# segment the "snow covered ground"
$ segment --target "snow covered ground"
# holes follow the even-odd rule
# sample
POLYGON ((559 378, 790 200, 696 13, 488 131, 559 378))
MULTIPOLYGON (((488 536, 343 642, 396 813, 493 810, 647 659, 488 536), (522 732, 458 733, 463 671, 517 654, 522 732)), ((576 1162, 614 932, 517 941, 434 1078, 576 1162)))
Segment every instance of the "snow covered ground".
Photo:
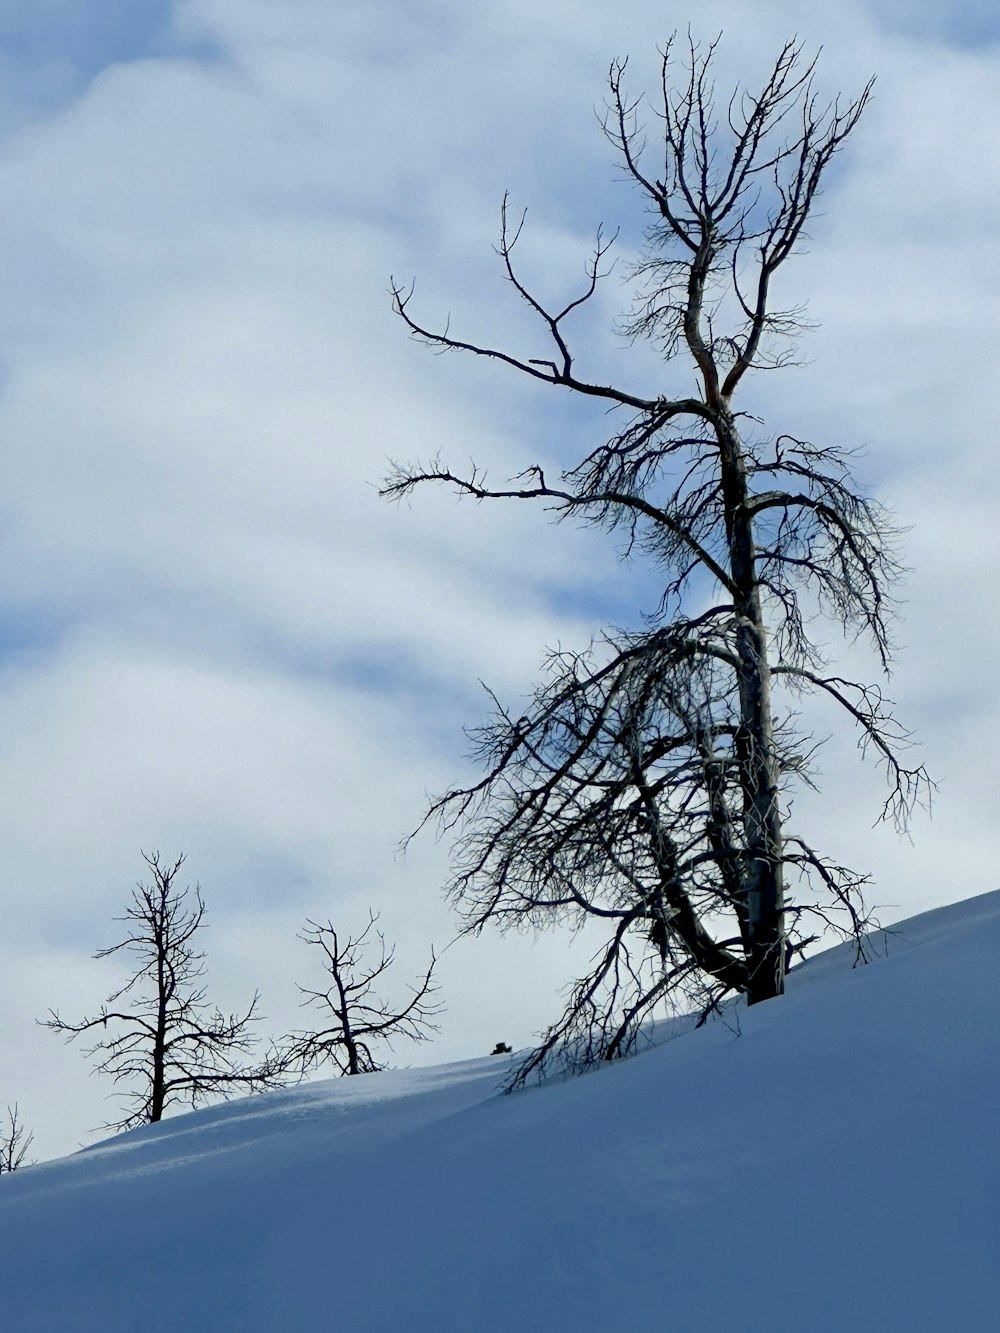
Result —
POLYGON ((887 956, 858 970, 837 950, 802 967, 788 997, 685 1035, 597 1074, 508 1097, 493 1096, 507 1057, 319 1083, 182 1116, 0 1180, 1 1324, 12 1333, 310 1333, 490 1333, 494 1330, 712 1333, 996 1330, 1000 1305, 1000 892, 915 917, 887 937, 887 956))

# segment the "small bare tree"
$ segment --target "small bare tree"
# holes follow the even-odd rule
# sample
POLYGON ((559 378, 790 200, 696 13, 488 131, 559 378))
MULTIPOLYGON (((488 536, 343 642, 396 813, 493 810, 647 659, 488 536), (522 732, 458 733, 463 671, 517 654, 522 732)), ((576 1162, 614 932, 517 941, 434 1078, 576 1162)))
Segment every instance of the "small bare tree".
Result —
POLYGON ((99 960, 126 951, 138 964, 130 979, 103 1004, 99 1015, 68 1023, 53 1010, 44 1025, 72 1039, 97 1031, 103 1035, 85 1054, 100 1057, 94 1069, 123 1085, 127 1114, 104 1127, 120 1131, 160 1120, 171 1104, 184 1103, 193 1109, 215 1096, 225 1096, 280 1085, 282 1068, 273 1053, 256 1066, 241 1062, 255 1044, 252 1028, 258 1020, 258 993, 243 1014, 225 1014, 206 1000, 204 953, 198 952, 192 940, 204 923, 205 905, 199 886, 179 888, 174 883, 185 857, 169 864, 156 852, 142 855, 152 875, 152 883, 138 883, 122 919, 129 927, 125 939, 94 954, 99 960))
POLYGON ((638 105, 624 90, 625 61, 612 64, 605 132, 651 215, 644 252, 632 269, 632 304, 622 332, 653 344, 682 381, 639 392, 578 371, 567 328, 599 288, 613 239, 600 231, 581 291, 554 307, 527 288, 513 260, 525 219, 512 223, 504 198, 498 253, 505 278, 536 318, 548 346, 529 356, 454 337, 448 325, 432 328, 412 314, 412 288, 393 282, 394 309, 419 342, 486 357, 619 416, 610 440, 553 468, 536 464, 507 484, 493 485, 479 467, 458 473, 441 460, 394 466, 382 493, 398 500, 426 483, 442 483, 480 501, 518 499, 620 535, 627 558, 643 554, 660 577, 660 597, 629 629, 611 628, 587 651, 553 653, 530 703, 508 711, 495 699, 495 719, 475 733, 486 776, 468 788, 447 791, 428 813, 457 834, 451 894, 468 930, 603 921, 609 939, 522 1075, 559 1049, 576 1066, 623 1053, 657 1001, 693 990, 706 1009, 733 990, 754 1003, 780 995, 789 957, 806 942, 809 916, 863 937, 865 878, 831 862, 786 828, 790 787, 809 776, 812 745, 794 727, 797 697, 813 691, 833 701, 889 774, 884 814, 901 824, 930 789, 925 771, 900 758, 907 739, 880 687, 831 672, 813 630, 820 613, 852 639, 866 639, 889 671, 891 588, 900 573, 891 516, 853 480, 851 451, 765 430, 736 400, 748 375, 785 366, 802 312, 775 306, 775 278, 803 237, 825 173, 865 109, 872 85, 848 102, 819 100, 814 65, 795 41, 784 45, 758 92, 739 90, 717 103, 713 62, 717 48, 665 46, 656 116, 660 141, 650 168, 638 105))
POLYGON ((33 1141, 33 1134, 27 1131, 19 1116, 18 1106, 16 1102, 13 1107, 8 1106, 6 1110, 6 1122, 0 1129, 0 1175, 10 1173, 27 1164, 24 1160, 33 1141))
POLYGON ((410 999, 400 1008, 393 1007, 377 993, 376 986, 394 963, 395 948, 387 946, 383 933, 377 927, 378 915, 369 911, 369 921, 358 936, 342 938, 329 920, 325 926, 310 920, 299 938, 320 951, 331 984, 324 989, 298 988, 306 998, 303 1003, 320 1009, 328 1026, 292 1035, 283 1056, 286 1067, 306 1071, 330 1063, 345 1076, 376 1072, 387 1067, 372 1047, 372 1043, 385 1043, 391 1050, 394 1037, 414 1041, 425 1041, 437 1028, 431 1020, 442 1010, 431 998, 438 990, 432 981, 436 958, 432 949, 429 966, 411 989, 410 999))

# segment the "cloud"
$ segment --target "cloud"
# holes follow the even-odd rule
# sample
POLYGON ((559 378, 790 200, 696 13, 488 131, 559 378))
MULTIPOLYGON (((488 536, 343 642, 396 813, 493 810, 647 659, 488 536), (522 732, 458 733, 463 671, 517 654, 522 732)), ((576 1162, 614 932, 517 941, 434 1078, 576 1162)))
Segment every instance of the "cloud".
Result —
POLYGON ((78 99, 91 81, 111 64, 169 52, 207 55, 206 44, 184 39, 174 21, 172 0, 146 0, 139 6, 128 0, 101 0, 84 8, 69 0, 36 0, 30 7, 11 0, 0 3, 0 135, 12 133, 37 118, 49 116, 78 99))

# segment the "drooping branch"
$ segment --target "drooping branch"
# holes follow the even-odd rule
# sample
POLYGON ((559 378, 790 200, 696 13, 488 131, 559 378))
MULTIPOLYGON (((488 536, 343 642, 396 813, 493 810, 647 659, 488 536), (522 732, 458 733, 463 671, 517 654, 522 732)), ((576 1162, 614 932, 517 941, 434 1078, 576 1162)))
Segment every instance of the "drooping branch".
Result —
POLYGON ((486 487, 476 472, 469 478, 464 478, 443 467, 407 468, 396 465, 379 492, 384 498, 401 499, 423 482, 447 483, 461 493, 470 495, 477 499, 539 499, 556 501, 554 506, 562 515, 578 510, 605 510, 616 507, 634 511, 654 524, 661 526, 690 549, 698 562, 727 590, 732 588, 728 574, 707 550, 698 542, 689 529, 683 526, 665 509, 661 509, 637 495, 608 491, 577 494, 547 485, 543 469, 535 465, 522 475, 536 478, 537 485, 510 489, 494 489, 486 487))
POLYGON ((773 674, 786 677, 800 687, 810 686, 832 698, 856 723, 860 731, 859 744, 863 752, 874 749, 886 767, 890 790, 878 819, 890 820, 899 831, 905 831, 915 806, 929 807, 935 787, 925 766, 906 767, 900 757, 900 750, 912 743, 911 735, 896 720, 891 712, 892 704, 877 685, 869 685, 834 675, 825 677, 805 668, 778 664, 772 668, 773 674))

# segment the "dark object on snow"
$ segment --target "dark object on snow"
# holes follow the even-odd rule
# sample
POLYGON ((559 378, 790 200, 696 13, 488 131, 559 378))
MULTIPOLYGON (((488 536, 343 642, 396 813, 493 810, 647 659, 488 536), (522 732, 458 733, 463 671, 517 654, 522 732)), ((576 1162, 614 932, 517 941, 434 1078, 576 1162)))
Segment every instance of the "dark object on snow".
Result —
POLYGON ((499 1055, 510 1053, 512 1052, 512 1047, 508 1044, 502 1041, 498 1041, 494 1049, 490 1054, 499 1055))

